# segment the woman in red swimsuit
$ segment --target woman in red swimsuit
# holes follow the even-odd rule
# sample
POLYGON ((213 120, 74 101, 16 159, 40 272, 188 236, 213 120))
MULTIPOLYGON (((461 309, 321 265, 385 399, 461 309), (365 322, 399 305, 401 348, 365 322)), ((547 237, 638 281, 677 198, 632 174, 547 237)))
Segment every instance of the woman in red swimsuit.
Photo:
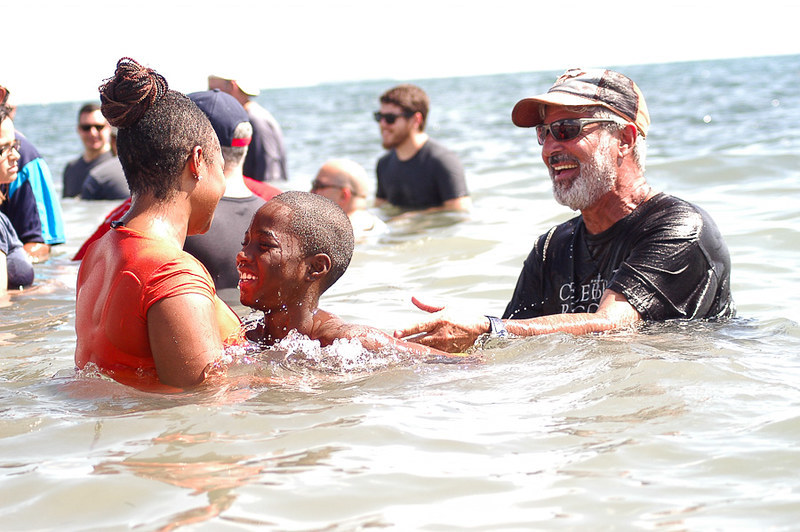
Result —
POLYGON ((186 236, 206 232, 225 187, 220 145, 208 119, 188 97, 170 89, 163 76, 127 57, 119 61, 114 75, 100 89, 101 109, 110 124, 118 128, 118 154, 133 198, 130 210, 119 220, 112 222, 112 229, 88 248, 78 274, 75 327, 77 332, 76 365, 82 369, 91 364, 117 381, 145 390, 177 391, 203 382, 212 363, 221 355, 225 339, 237 335, 240 319, 216 294, 212 279, 201 263, 182 250, 186 236))

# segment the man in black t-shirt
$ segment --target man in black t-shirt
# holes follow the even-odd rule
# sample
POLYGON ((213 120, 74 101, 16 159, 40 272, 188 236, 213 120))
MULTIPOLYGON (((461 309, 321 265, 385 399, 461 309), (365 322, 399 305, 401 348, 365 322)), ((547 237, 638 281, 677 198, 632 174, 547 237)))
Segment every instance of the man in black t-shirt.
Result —
POLYGON ((380 127, 383 147, 390 151, 380 158, 377 164, 376 206, 389 203, 400 208, 418 210, 468 210, 471 204, 463 169, 456 155, 431 139, 424 132, 429 105, 428 95, 418 86, 406 84, 391 88, 380 97, 380 110, 373 114, 380 127))
POLYGON ((77 130, 84 147, 84 153, 67 164, 63 173, 63 185, 62 194, 65 198, 78 196, 81 192, 82 187, 90 171, 100 164, 115 157, 111 150, 110 141, 111 127, 101 112, 99 103, 87 103, 79 109, 77 130))
MULTIPOLYGON (((560 331, 578 334, 611 330, 646 320, 726 318, 736 314, 730 291, 730 256, 717 226, 705 211, 683 200, 652 190, 644 177, 645 139, 650 121, 645 101, 638 87, 628 78, 612 70, 571 70, 559 77, 548 93, 519 101, 512 111, 512 120, 518 127, 535 127, 543 159, 549 171, 556 201, 582 213, 539 237, 526 260, 513 295, 502 318, 484 316, 456 322, 441 313, 429 321, 395 333, 399 337, 423 333, 413 341, 450 351, 462 350, 472 345, 479 335, 489 333, 528 336, 560 331)), ((442 310, 413 300, 418 307, 431 313, 442 310)))

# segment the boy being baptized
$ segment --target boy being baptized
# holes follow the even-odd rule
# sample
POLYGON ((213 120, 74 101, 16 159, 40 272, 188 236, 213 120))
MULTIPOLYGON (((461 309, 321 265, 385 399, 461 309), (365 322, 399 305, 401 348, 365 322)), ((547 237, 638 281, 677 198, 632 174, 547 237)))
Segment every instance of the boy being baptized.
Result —
POLYGON ((462 357, 462 354, 450 354, 425 346, 397 339, 373 327, 347 323, 337 316, 318 308, 319 297, 338 280, 348 267, 354 249, 354 238, 351 224, 345 212, 335 203, 320 195, 306 192, 289 191, 272 198, 256 212, 245 235, 242 248, 236 257, 239 274, 240 303, 264 313, 264 323, 248 333, 248 339, 267 345, 272 345, 281 340, 293 329, 326 347, 338 339, 358 339, 364 349, 373 352, 389 349, 417 357, 462 357))

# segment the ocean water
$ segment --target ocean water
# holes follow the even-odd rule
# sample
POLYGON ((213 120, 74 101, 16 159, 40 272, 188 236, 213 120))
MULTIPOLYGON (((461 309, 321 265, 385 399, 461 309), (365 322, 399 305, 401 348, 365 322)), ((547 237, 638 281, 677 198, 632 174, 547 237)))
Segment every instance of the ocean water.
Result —
MULTIPOLYGON (((428 364, 377 356, 365 359, 346 346, 322 354, 298 338, 270 360, 257 356, 233 368, 226 383, 178 396, 144 394, 73 368, 76 265, 68 259, 114 203, 63 200, 69 241, 37 269, 37 286, 13 296, 0 325, 0 530, 358 530, 372 528, 396 530, 796 530, 800 519, 800 159, 800 56, 775 57, 622 67, 643 89, 651 114, 647 176, 652 186, 701 205, 715 218, 728 242, 733 262, 732 287, 739 317, 724 323, 665 323, 604 335, 554 335, 486 344, 480 363, 428 364)), ((388 233, 360 243, 347 274, 323 297, 322 306, 349 319, 391 331, 425 317, 410 304, 411 295, 465 312, 501 314, 535 237, 573 213, 555 203, 533 132, 512 126, 509 112, 518 98, 545 91, 560 71, 417 81, 432 97, 429 134, 460 154, 475 203, 470 215, 439 214, 391 220, 388 233)), ((259 98, 285 128, 291 178, 282 188, 307 190, 317 168, 330 157, 354 158, 372 173, 381 149, 371 113, 390 80, 265 91, 259 98)), ((81 151, 74 125, 80 102, 20 107, 15 124, 39 147, 58 182, 65 163, 81 151)))

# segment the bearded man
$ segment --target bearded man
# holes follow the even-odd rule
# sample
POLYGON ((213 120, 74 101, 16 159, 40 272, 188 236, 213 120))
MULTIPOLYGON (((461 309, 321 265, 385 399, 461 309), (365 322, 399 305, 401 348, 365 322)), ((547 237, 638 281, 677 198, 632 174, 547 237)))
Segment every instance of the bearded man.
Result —
POLYGON ((425 131, 430 99, 421 88, 410 84, 402 84, 388 90, 380 96, 380 110, 374 113, 374 118, 379 124, 383 148, 390 150, 379 159, 376 170, 377 175, 376 206, 387 203, 406 210, 427 211, 460 211, 469 210, 471 202, 462 165, 455 154, 430 138, 425 131))
MULTIPOLYGON (((730 290, 730 257, 722 236, 710 216, 699 207, 651 188, 644 177, 645 139, 650 121, 643 95, 634 81, 612 70, 572 70, 559 77, 547 93, 518 101, 512 112, 512 122, 519 127, 534 127, 551 180, 556 201, 580 212, 578 216, 557 226, 538 238, 525 262, 512 297, 501 318, 486 315, 456 322, 441 311, 428 321, 394 333, 399 337, 422 334, 412 341, 450 351, 460 351, 472 345, 479 335, 486 333, 528 336, 562 331, 577 334, 606 331, 648 320, 729 318, 736 313, 730 290)), ((418 307, 431 313, 442 310, 413 300, 418 307)))

